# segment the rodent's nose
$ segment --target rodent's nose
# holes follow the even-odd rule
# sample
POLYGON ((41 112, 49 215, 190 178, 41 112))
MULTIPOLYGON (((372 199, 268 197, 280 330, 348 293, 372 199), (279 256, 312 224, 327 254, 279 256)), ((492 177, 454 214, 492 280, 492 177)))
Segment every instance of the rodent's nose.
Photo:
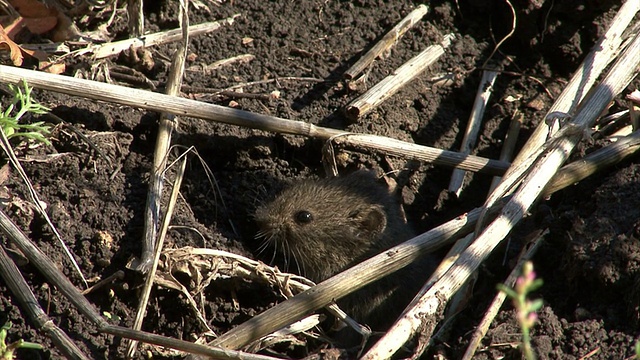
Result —
POLYGON ((256 214, 255 221, 261 233, 269 233, 271 234, 280 232, 283 226, 283 221, 276 218, 267 213, 259 213, 261 214, 256 214))

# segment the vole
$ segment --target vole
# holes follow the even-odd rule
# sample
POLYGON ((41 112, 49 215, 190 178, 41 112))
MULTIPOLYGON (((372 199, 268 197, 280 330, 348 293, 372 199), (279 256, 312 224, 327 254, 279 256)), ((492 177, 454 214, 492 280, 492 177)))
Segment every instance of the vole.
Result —
MULTIPOLYGON (((302 275, 316 282, 320 282, 336 274, 413 237, 414 233, 404 220, 400 206, 385 186, 377 182, 373 172, 360 170, 345 176, 316 180, 304 180, 293 184, 284 190, 270 202, 258 208, 254 217, 259 229, 257 237, 261 238, 285 259, 293 272, 298 268, 302 275)), ((435 260, 428 258, 382 279, 338 301, 338 305, 357 320, 371 326, 373 330, 383 330, 391 324, 413 297, 435 268, 435 260)))

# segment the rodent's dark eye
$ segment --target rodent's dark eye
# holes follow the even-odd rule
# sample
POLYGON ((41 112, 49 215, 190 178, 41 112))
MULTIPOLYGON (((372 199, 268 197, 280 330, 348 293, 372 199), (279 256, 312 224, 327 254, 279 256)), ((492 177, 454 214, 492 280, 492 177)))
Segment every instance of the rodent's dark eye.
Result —
POLYGON ((304 211, 298 211, 294 216, 297 223, 304 224, 310 223, 313 219, 313 217, 311 213, 303 210, 304 211))

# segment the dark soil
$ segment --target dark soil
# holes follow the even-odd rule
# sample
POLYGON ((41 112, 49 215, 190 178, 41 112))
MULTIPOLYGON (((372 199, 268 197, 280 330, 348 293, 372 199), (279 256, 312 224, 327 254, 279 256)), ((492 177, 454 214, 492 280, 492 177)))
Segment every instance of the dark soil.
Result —
MULTIPOLYGON (((189 13, 192 24, 242 14, 233 25, 191 40, 192 59, 185 77, 185 94, 215 103, 334 128, 382 135, 444 149, 458 150, 484 65, 498 40, 510 31, 511 15, 505 1, 431 1, 429 14, 396 44, 389 56, 372 65, 365 86, 370 87, 430 44, 438 43, 444 34, 454 33, 457 39, 436 64, 358 123, 347 122, 342 108, 359 94, 341 83, 341 74, 418 3, 407 1, 278 1, 236 0, 189 13), (272 101, 205 96, 196 89, 219 89, 243 83, 284 77, 314 77, 324 81, 280 80, 243 88, 245 92, 265 94, 280 90, 280 97, 272 101), (203 73, 202 66, 240 54, 253 54, 255 59, 203 73), (454 74, 450 82, 434 81, 444 74, 454 74)), ((545 300, 538 325, 533 330, 533 342, 540 359, 623 359, 633 356, 640 317, 640 162, 635 158, 557 194, 543 204, 481 268, 473 297, 450 331, 424 356, 457 359, 462 355, 473 330, 496 292, 496 284, 504 281, 527 233, 548 227, 551 231, 533 263, 545 285, 532 296, 545 300)), ((140 254, 145 200, 157 128, 158 114, 37 90, 34 97, 95 142, 106 158, 101 157, 65 126, 54 129, 51 146, 17 147, 25 168, 60 233, 74 253, 85 277, 93 283, 124 268, 130 259, 140 254)), ((217 188, 208 181, 204 168, 195 156, 190 160, 173 224, 192 228, 175 228, 169 232, 168 247, 192 246, 222 249, 253 257, 256 247, 251 216, 257 205, 290 179, 322 176, 321 141, 191 119, 182 119, 173 143, 186 147, 193 145, 215 176, 217 188)), ((522 145, 621 5, 621 1, 518 1, 513 1, 518 16, 517 31, 488 63, 508 70, 498 78, 475 154, 496 159, 515 110, 525 115, 518 145, 522 145)), ((470 176, 459 200, 445 194, 452 169, 422 164, 403 192, 408 220, 417 231, 425 231, 482 204, 492 177, 481 174, 470 176)), ((30 263, 19 267, 48 315, 93 359, 115 359, 124 357, 124 341, 98 332, 30 263)), ((222 333, 280 300, 267 288, 226 281, 207 293, 206 314, 214 331, 222 333)), ((26 190, 14 171, 1 186, 8 198, 5 210, 22 229, 80 288, 80 281, 49 228, 28 203, 26 190)), ((198 325, 185 299, 175 291, 154 289, 143 330, 192 341, 205 330, 198 325)), ((132 326, 139 294, 140 276, 127 270, 125 279, 87 295, 98 310, 117 316, 121 325, 132 326)), ((44 352, 20 351, 19 358, 61 358, 59 351, 29 320, 0 279, 0 323, 11 320, 10 342, 20 338, 45 345, 44 352)), ((521 358, 515 347, 521 336, 510 304, 505 304, 475 358, 481 359, 521 358)), ((341 172, 366 167, 389 172, 406 167, 403 161, 385 156, 347 153, 340 165, 341 172)), ((176 2, 146 3, 147 30, 166 30, 178 26, 176 2)), ((163 86, 167 75, 169 58, 176 45, 149 48, 156 66, 145 74, 163 86)), ((278 349, 295 357, 324 351, 313 341, 307 348, 278 349)), ((117 39, 128 37, 124 16, 109 29, 117 39)), ((90 68, 90 58, 68 63, 68 75, 90 68)), ((145 345, 155 358, 171 357, 168 353, 145 345)), ((618 100, 609 111, 623 110, 625 102, 618 100)), ((127 56, 121 56, 113 62, 130 66, 127 56)), ((582 154, 603 143, 583 145, 582 154)))

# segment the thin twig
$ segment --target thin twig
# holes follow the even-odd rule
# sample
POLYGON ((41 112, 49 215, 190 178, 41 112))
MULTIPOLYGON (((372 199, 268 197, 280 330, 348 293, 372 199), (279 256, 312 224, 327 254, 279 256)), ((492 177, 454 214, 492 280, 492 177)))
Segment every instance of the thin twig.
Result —
MULTIPOLYGON (((506 297, 506 292, 499 291, 485 313, 483 318, 476 328, 470 340, 466 351, 461 360, 470 360, 473 356, 480 342, 485 335, 488 329, 501 307, 506 297)), ((544 238, 549 232, 548 228, 540 234, 523 248, 517 263, 505 281, 504 284, 508 287, 512 288, 521 272, 522 267, 524 263, 532 258, 541 244, 544 238)))
POLYGON ((153 91, 155 91, 157 87, 155 82, 151 80, 144 74, 134 69, 125 66, 115 65, 110 65, 109 68, 109 75, 112 80, 117 80, 117 81, 130 84, 137 88, 147 88, 153 91))
MULTIPOLYGON (((173 29, 170 30, 141 36, 114 42, 97 45, 92 45, 83 49, 76 50, 72 54, 79 56, 93 53, 94 59, 101 59, 109 56, 118 54, 125 50, 153 46, 178 41, 183 37, 182 29, 173 29)), ((189 27, 189 36, 195 36, 215 31, 226 25, 232 25, 234 21, 241 14, 236 14, 228 18, 222 20, 194 25, 189 27)))
MULTIPOLYGON (((158 263, 169 226, 173 213, 174 208, 177 200, 187 162, 187 154, 185 153, 183 157, 173 185, 173 189, 170 198, 155 249, 155 254, 145 281, 139 301, 135 319, 132 329, 136 330, 140 330, 147 310, 147 306, 157 269, 158 263)), ((137 341, 131 341, 127 351, 127 358, 132 358, 135 354, 135 349, 137 345, 137 341)))
MULTIPOLYGON (((215 70, 221 67, 233 64, 240 62, 241 63, 247 63, 255 59, 255 56, 252 54, 241 54, 243 55, 238 55, 230 58, 219 60, 209 65, 204 66, 205 73, 210 73, 215 70)), ((186 69, 189 70, 191 69, 186 69)))
POLYGON ((408 30, 413 27, 416 23, 422 19, 429 9, 426 5, 420 4, 387 33, 383 37, 379 42, 375 45, 351 67, 343 75, 345 79, 353 79, 371 64, 375 59, 379 57, 384 53, 390 50, 404 34, 408 30))
POLYGON ((124 279, 124 274, 125 274, 123 270, 119 270, 117 271, 111 275, 103 279, 86 289, 82 291, 82 294, 85 295, 89 294, 98 289, 117 280, 121 280, 124 279))
POLYGON ((637 130, 640 129, 640 107, 636 105, 633 101, 629 101, 629 114, 633 130, 637 130))
MULTIPOLYGON (((0 65, 0 81, 18 83, 26 79, 30 86, 78 96, 156 111, 161 111, 187 117, 192 117, 263 130, 281 133, 328 139, 335 135, 348 134, 344 131, 316 126, 309 123, 284 119, 187 99, 109 84, 0 65)), ((455 165, 464 170, 488 172, 494 175, 500 174, 508 167, 507 163, 469 155, 465 155, 379 136, 358 134, 353 134, 352 144, 367 148, 378 148, 380 143, 386 143, 386 147, 394 150, 394 156, 403 156, 405 151, 409 151, 409 157, 418 158, 435 158, 438 164, 449 166, 455 165)))
MULTIPOLYGON (((493 85, 498 74, 497 72, 484 70, 483 72, 474 103, 462 142, 460 153, 466 154, 470 154, 475 146, 486 107, 493 90, 493 85)), ((453 170, 448 189, 449 192, 455 194, 456 197, 460 197, 466 172, 458 169, 453 170)))
POLYGON ((271 94, 265 94, 249 93, 215 89, 191 88, 187 87, 188 92, 193 93, 209 93, 212 95, 198 96, 194 96, 195 98, 200 99, 219 98, 223 97, 239 99, 245 98, 250 99, 265 101, 269 101, 273 100, 278 97, 271 94), (203 90, 205 91, 198 91, 203 90))
POLYGON ((598 120, 595 127, 596 131, 591 135, 594 139, 599 139, 605 137, 612 132, 617 128, 624 127, 622 123, 630 119, 630 113, 629 109, 612 114, 611 114, 598 120))
POLYGON ((43 217, 49 226, 71 262, 75 270, 81 278, 85 288, 89 286, 72 252, 65 243, 57 229, 51 220, 43 206, 43 202, 41 201, 30 180, 16 156, 11 146, 3 129, 0 126, 0 145, 9 158, 9 160, 25 183, 28 190, 29 198, 39 214, 43 217))
MULTIPOLYGON (((186 152, 190 152, 194 154, 199 161, 210 184, 214 194, 220 194, 222 193, 213 172, 207 163, 204 159, 199 153, 196 148, 192 146, 188 148, 186 152)), ((225 215, 228 219, 229 224, 234 233, 239 236, 236 227, 230 217, 228 209, 224 200, 221 195, 220 197, 214 200, 219 200, 225 215)))
POLYGON ((510 32, 501 39, 495 46, 491 53, 485 61, 482 66, 483 68, 486 67, 487 63, 491 60, 493 56, 502 44, 505 41, 514 34, 516 27, 517 19, 514 7, 513 6, 509 0, 505 0, 511 11, 512 17, 512 26, 510 32))
MULTIPOLYGON (((511 119, 509 128, 502 146, 501 152, 499 158, 500 161, 508 162, 512 160, 512 157, 515 150, 519 134, 523 119, 523 115, 516 110, 513 115, 511 119)), ((501 180, 501 176, 495 176, 492 180, 489 192, 490 194, 495 189, 501 180)))
MULTIPOLYGON (((179 118, 167 112, 161 113, 159 128, 154 151, 154 162, 151 177, 150 185, 147 196, 147 206, 145 212, 145 232, 143 240, 143 248, 141 256, 134 266, 136 270, 146 273, 154 256, 155 246, 160 210, 160 201, 162 196, 163 180, 162 174, 165 170, 167 154, 171 143, 172 132, 178 125, 179 118)), ((188 1, 180 1, 182 38, 178 49, 174 54, 166 89, 167 95, 175 96, 179 93, 182 83, 188 47, 189 36, 188 31, 188 16, 187 11, 188 1)))
POLYGON ((143 0, 129 0, 128 2, 127 11, 129 22, 128 22, 131 35, 135 37, 143 36, 144 32, 144 25, 143 0))
POLYGON ((443 55, 446 48, 448 48, 455 35, 449 34, 444 37, 440 44, 430 46, 397 69, 391 74, 375 85, 365 93, 354 100, 346 106, 346 115, 352 120, 357 120, 374 109, 387 99, 393 95, 425 70, 429 66, 435 62, 439 57, 443 55))
POLYGON ((328 81, 320 78, 308 77, 280 77, 276 78, 255 81, 247 82, 230 86, 222 90, 232 90, 239 89, 251 86, 262 85, 274 82, 278 83, 280 81, 290 81, 307 82, 320 83, 328 81))
POLYGON ((35 324, 37 330, 44 331, 62 353, 68 359, 87 360, 91 358, 86 356, 68 336, 65 332, 55 325, 54 321, 45 313, 26 281, 15 264, 9 257, 5 251, 3 246, 0 246, 0 273, 11 293, 18 301, 22 311, 27 313, 31 322, 35 324))
POLYGON ((99 155, 97 156, 102 158, 110 169, 113 169, 113 164, 109 160, 109 159, 95 143, 85 135, 78 129, 53 113, 50 112, 44 115, 44 116, 52 119, 55 124, 60 124, 78 136, 82 140, 94 151, 99 155))
MULTIPOLYGON (((154 165, 152 170, 150 186, 147 197, 147 207, 145 213, 145 236, 143 240, 143 250, 140 260, 136 265, 136 269, 146 274, 145 287, 139 301, 136 318, 133 326, 133 330, 140 330, 143 321, 161 250, 177 196, 186 164, 186 153, 181 168, 176 177, 173 189, 159 238, 157 234, 159 213, 163 184, 163 175, 166 169, 166 161, 172 133, 178 124, 178 118, 169 113, 162 113, 160 119, 159 130, 154 155, 154 165)), ((180 0, 180 20, 182 32, 182 41, 174 54, 169 78, 166 89, 167 95, 178 95, 182 82, 188 48, 189 35, 188 31, 189 21, 188 16, 189 0, 180 0)), ((127 357, 131 358, 136 353, 137 341, 130 341, 127 351, 127 357)))
POLYGON ((554 177, 552 182, 544 189, 543 198, 561 189, 575 184, 599 171, 612 165, 616 164, 625 159, 640 149, 640 129, 605 147, 597 150, 589 154, 583 158, 575 161, 561 168, 554 177))

